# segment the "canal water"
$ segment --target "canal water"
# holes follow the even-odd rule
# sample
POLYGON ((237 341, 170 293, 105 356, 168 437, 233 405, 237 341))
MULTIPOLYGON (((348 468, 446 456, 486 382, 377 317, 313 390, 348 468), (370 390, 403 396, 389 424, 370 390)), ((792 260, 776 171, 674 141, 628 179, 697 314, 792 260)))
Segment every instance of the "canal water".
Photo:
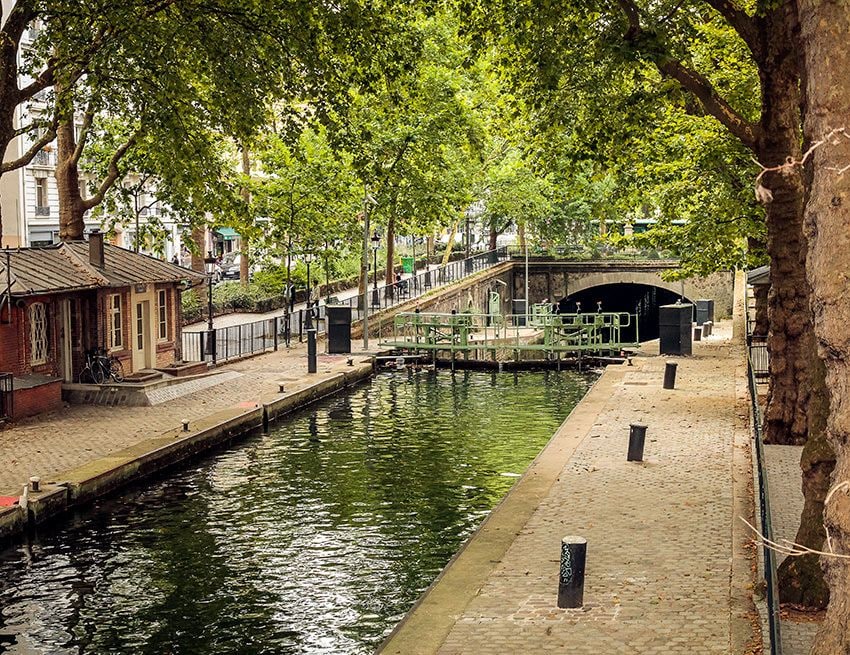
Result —
POLYGON ((588 388, 591 378, 571 372, 502 373, 413 371, 379 375, 369 382, 298 412, 266 435, 254 435, 241 443, 74 515, 64 525, 0 554, 0 652, 53 655, 90 653, 175 654, 370 654, 527 467, 588 388))

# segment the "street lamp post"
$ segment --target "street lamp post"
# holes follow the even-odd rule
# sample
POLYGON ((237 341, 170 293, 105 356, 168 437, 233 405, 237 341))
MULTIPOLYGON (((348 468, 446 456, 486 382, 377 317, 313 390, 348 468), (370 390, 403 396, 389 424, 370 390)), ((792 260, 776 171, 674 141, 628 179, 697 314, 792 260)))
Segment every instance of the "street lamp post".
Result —
POLYGON ((310 267, 313 260, 313 252, 308 252, 304 254, 304 259, 307 269, 307 281, 306 304, 307 309, 306 324, 306 329, 309 330, 313 328, 312 319, 312 300, 311 295, 312 291, 311 282, 310 267))
POLYGON ((208 251, 208 255, 204 260, 206 270, 208 277, 208 323, 207 340, 205 350, 205 354, 211 355, 213 364, 216 360, 216 346, 215 331, 213 323, 213 281, 217 259, 213 256, 212 251, 208 251))
POLYGON ((372 307, 380 307, 380 300, 378 290, 378 278, 377 255, 380 242, 380 238, 376 230, 371 238, 373 253, 373 261, 374 277, 372 301, 372 307))

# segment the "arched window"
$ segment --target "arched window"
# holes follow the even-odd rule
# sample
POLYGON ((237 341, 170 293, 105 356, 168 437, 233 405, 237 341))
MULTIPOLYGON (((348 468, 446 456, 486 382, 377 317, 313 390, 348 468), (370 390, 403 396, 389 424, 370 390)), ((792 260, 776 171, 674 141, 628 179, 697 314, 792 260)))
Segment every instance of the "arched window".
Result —
POLYGON ((47 331, 46 312, 45 303, 37 302, 30 305, 28 309, 29 316, 31 348, 31 365, 45 364, 47 360, 47 331))

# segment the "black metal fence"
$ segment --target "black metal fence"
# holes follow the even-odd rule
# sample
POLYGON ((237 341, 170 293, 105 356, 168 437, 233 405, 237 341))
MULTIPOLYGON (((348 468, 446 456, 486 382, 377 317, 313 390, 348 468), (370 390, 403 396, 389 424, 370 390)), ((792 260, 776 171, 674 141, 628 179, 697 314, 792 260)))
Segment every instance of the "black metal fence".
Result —
MULTIPOLYGON (((767 474, 763 443, 762 420, 758 397, 756 370, 753 360, 749 358, 748 379, 752 411, 753 435, 756 456, 761 526, 762 533, 766 540, 773 541, 773 534, 767 474)), ((766 544, 763 544, 764 572, 768 610, 768 624, 771 655, 782 655, 782 649, 780 627, 780 607, 778 598, 776 553, 766 544)))
POLYGON ((0 419, 11 418, 13 411, 13 375, 10 373, 0 373, 0 419))
POLYGON ((757 384, 767 384, 769 381, 769 358, 767 346, 767 337, 762 335, 757 335, 747 334, 747 346, 751 370, 757 384))
MULTIPOLYGON (((184 331, 182 335, 183 360, 222 362, 277 349, 279 345, 296 340, 305 341, 308 322, 306 308, 300 308, 290 313, 258 321, 221 328, 214 328, 211 335, 209 330, 184 331)), ((367 292, 366 310, 370 316, 422 295, 434 288, 446 285, 488 268, 508 259, 508 253, 506 247, 475 255, 420 272, 389 285, 378 287, 375 279, 367 292)), ((364 314, 363 296, 359 294, 350 298, 337 301, 333 304, 352 307, 352 321, 361 320, 364 314)), ((320 334, 325 331, 325 305, 317 305, 311 308, 313 325, 320 334)))

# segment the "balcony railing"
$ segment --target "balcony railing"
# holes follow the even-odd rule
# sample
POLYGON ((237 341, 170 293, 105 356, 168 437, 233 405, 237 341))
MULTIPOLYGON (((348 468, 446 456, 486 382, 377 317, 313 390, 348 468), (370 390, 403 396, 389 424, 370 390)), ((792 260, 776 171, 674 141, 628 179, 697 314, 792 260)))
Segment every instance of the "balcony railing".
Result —
POLYGON ((44 217, 51 215, 51 208, 48 206, 35 206, 35 216, 44 217))
POLYGON ((43 166, 52 166, 52 158, 51 153, 43 150, 39 150, 35 155, 32 160, 32 165, 43 166))

